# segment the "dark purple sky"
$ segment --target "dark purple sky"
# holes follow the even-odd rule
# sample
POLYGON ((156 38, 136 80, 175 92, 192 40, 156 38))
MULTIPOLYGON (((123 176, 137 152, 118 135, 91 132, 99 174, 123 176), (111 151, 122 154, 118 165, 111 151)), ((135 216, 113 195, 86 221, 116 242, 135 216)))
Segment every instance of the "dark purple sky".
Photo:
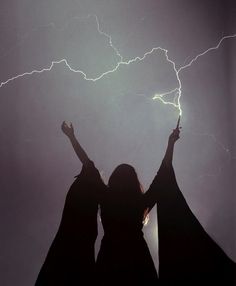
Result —
MULTIPOLYGON (((134 165, 145 188, 149 186, 161 162, 169 133, 176 124, 179 111, 172 106, 152 100, 153 96, 176 88, 178 84, 173 68, 166 59, 163 52, 155 52, 143 61, 124 66, 96 82, 86 81, 81 74, 71 72, 63 63, 55 65, 51 71, 22 77, 0 87, 1 140, 0 147, 1 158, 0 203, 0 221, 2 226, 0 233, 0 284, 6 286, 29 286, 33 284, 58 227, 66 193, 76 174, 80 171, 81 165, 59 127, 63 120, 73 121, 79 139, 96 165, 108 178, 115 166, 124 161, 134 165)), ((218 44, 223 36, 236 34, 236 6, 233 1, 180 0, 176 1, 165 0, 95 1, 50 0, 44 1, 14 0, 1 2, 0 19, 0 83, 20 74, 49 67, 53 60, 66 59, 72 68, 82 70, 90 77, 96 77, 113 68, 119 60, 107 37, 98 32, 96 21, 95 14, 99 21, 101 30, 112 37, 112 42, 126 61, 144 54, 155 47, 161 47, 168 50, 169 58, 176 63, 177 68, 186 65, 197 55, 218 44)), ((224 40, 218 49, 207 53, 179 74, 182 85, 181 105, 183 110, 182 123, 183 130, 175 151, 174 165, 180 187, 191 208, 204 227, 230 257, 236 260, 235 229, 236 119, 235 111, 236 105, 236 37, 224 40)), ((145 234, 157 266, 156 226, 155 217, 151 215, 151 221, 145 229, 145 234)))

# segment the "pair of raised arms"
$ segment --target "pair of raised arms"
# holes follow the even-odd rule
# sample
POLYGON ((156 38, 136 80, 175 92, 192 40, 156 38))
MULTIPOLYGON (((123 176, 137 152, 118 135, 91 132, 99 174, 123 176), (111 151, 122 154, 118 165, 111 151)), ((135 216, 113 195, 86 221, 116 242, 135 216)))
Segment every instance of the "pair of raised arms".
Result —
MULTIPOLYGON (((64 120, 61 126, 61 128, 63 132, 70 140, 75 152, 82 163, 83 165, 87 165, 90 161, 89 158, 84 150, 76 138, 74 133, 74 129, 72 124, 71 122, 69 126, 64 120)), ((177 127, 173 130, 169 137, 166 152, 163 160, 168 167, 172 164, 174 147, 175 142, 179 139, 180 130, 179 123, 179 118, 178 120, 177 127)))

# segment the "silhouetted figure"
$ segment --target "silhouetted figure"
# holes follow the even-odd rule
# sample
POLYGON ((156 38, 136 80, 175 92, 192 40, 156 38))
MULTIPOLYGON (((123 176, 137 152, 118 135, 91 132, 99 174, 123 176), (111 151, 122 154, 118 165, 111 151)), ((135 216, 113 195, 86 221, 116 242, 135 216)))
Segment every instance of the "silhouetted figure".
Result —
MULTIPOLYGON (((101 218, 104 230, 104 236, 101 243, 101 247, 97 258, 96 267, 98 278, 98 285, 158 285, 159 282, 155 267, 147 245, 144 239, 142 230, 144 217, 152 208, 156 203, 159 186, 158 175, 155 178, 148 191, 143 193, 135 170, 131 165, 123 164, 117 167, 112 174, 109 180, 107 190, 102 193, 101 198, 101 218)), ((179 128, 177 127, 170 136, 174 146, 175 141, 179 138, 179 128)), ((165 161, 172 160, 173 152, 173 148, 168 148, 165 157, 165 161)))
POLYGON ((82 170, 72 185, 67 195, 59 229, 47 255, 46 259, 39 274, 35 286, 44 286, 48 285, 53 286, 92 285, 95 277, 95 266, 94 245, 97 235, 97 217, 98 203, 97 199, 98 189, 103 187, 103 183, 98 172, 93 163, 89 158, 76 139, 74 133, 73 126, 69 126, 63 121, 62 128, 63 132, 68 136, 73 146, 75 151, 83 165, 82 170))
POLYGON ((35 285, 39 286, 92 285, 136 285, 169 285, 233 285, 235 265, 205 231, 191 211, 178 187, 172 165, 174 146, 179 137, 180 130, 178 124, 170 136, 166 152, 161 166, 150 187, 146 193, 143 192, 134 168, 127 164, 120 165, 115 169, 110 178, 107 187, 103 182, 98 171, 75 137, 73 127, 63 122, 62 129, 70 140, 76 153, 83 164, 82 170, 72 185, 67 195, 59 229, 50 248, 35 285), (145 216, 152 208, 157 201, 159 244, 159 280, 147 245, 144 239, 142 229, 145 216), (97 216, 98 204, 100 204, 101 212, 101 218, 104 230, 104 235, 96 263, 94 256, 94 245, 97 235, 97 216))
POLYGON ((157 197, 158 231, 159 237, 159 276, 161 285, 189 285, 223 285, 225 286, 234 285, 235 273, 235 264, 211 238, 206 232, 201 225, 190 209, 177 184, 172 164, 175 137, 170 136, 167 149, 166 154, 157 175, 149 189, 155 188, 158 182, 157 197))
POLYGON ((103 195, 101 202, 101 216, 104 232, 104 236, 101 243, 101 247, 97 259, 96 266, 98 278, 98 285, 158 285, 158 279, 154 264, 151 257, 148 247, 144 239, 142 230, 144 217, 146 209, 151 209, 155 202, 151 197, 149 192, 143 194, 135 171, 133 167, 126 164, 122 164, 117 167, 112 174, 109 180, 107 191, 103 195))

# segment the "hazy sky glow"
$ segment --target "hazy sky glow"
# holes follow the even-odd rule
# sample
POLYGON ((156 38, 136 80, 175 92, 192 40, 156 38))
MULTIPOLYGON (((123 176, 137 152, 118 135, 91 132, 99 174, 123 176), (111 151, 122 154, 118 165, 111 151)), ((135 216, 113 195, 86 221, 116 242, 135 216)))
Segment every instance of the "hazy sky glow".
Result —
MULTIPOLYGON (((206 230, 231 258, 236 259, 235 235, 236 141, 235 123, 236 91, 236 54, 236 5, 231 1, 209 1, 179 0, 115 1, 101 0, 37 1, 22 0, 20 4, 16 1, 2 3, 0 14, 0 55, 1 67, 0 71, 1 157, 0 163, 1 169, 0 191, 1 251, 0 262, 1 286, 33 285, 39 270, 58 227, 66 193, 75 175, 79 173, 81 166, 66 138, 59 128, 63 120, 72 121, 79 139, 91 158, 107 178, 118 164, 124 162, 134 166, 145 189, 149 186, 161 162, 169 133, 176 125, 179 109, 171 105, 165 105, 159 100, 153 100, 153 96, 166 94, 165 100, 178 105, 179 92, 183 115, 181 121, 183 129, 175 150, 174 166, 180 187, 191 208, 206 230), (217 48, 197 57, 212 47, 216 47, 224 36, 231 36, 224 39, 217 48)), ((150 222, 144 230, 155 261, 158 268, 155 214, 151 216, 150 222)))

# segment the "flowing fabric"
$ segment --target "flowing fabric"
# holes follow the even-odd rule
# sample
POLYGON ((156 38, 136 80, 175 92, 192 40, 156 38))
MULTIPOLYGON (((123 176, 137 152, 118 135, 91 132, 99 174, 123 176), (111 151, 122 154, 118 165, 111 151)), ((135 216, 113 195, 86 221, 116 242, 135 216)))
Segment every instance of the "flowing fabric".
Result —
POLYGON ((222 285, 226 286, 235 285, 235 264, 212 239, 207 233, 201 225, 190 209, 177 184, 175 174, 172 166, 168 168, 163 162, 153 183, 151 188, 155 188, 158 180, 157 199, 158 231, 159 235, 159 276, 161 285, 222 285))
POLYGON ((93 162, 89 162, 88 166, 83 166, 82 170, 70 188, 67 195, 59 229, 48 252, 47 256, 39 274, 35 285, 38 286, 60 286, 83 285, 92 285, 94 281, 95 266, 94 245, 97 235, 97 217, 98 203, 97 198, 98 188, 102 188, 102 183, 99 172, 94 166, 93 162))
POLYGON ((148 191, 144 194, 135 194, 130 198, 125 196, 125 191, 122 196, 116 195, 113 191, 108 189, 102 194, 101 205, 101 217, 104 230, 104 236, 102 240, 101 245, 96 264, 97 281, 97 285, 109 286, 112 285, 116 286, 121 285, 127 286, 133 285, 138 286, 144 285, 155 286, 159 285, 156 269, 142 232, 144 211, 147 207, 151 208, 155 203, 155 193, 148 191))

